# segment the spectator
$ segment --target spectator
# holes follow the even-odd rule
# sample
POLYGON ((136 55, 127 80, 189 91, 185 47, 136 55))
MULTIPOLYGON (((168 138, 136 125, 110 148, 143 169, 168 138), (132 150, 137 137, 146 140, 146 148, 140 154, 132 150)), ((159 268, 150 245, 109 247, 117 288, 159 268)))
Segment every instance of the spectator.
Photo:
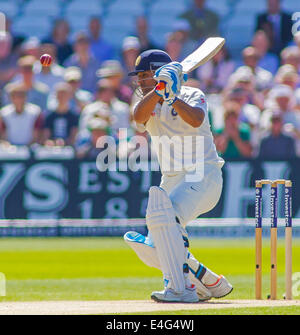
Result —
POLYGON ((125 83, 129 86, 133 88, 134 88, 134 77, 127 76, 127 74, 135 69, 135 64, 138 56, 139 56, 141 47, 138 38, 133 36, 128 36, 123 40, 122 47, 122 65, 124 70, 125 76, 125 83))
POLYGON ((90 47, 91 51, 100 64, 104 61, 110 59, 114 59, 115 57, 114 51, 112 45, 101 36, 102 30, 102 26, 100 18, 96 17, 92 17, 89 22, 90 47))
POLYGON ((300 131, 300 115, 296 112, 295 107, 296 102, 295 99, 294 92, 289 86, 285 85, 275 85, 269 93, 267 97, 266 104, 266 108, 263 112, 260 121, 262 130, 266 130, 270 129, 270 123, 273 109, 281 113, 284 124, 290 124, 296 131, 300 131))
POLYGON ((7 105, 1 109, 0 114, 1 134, 1 138, 13 145, 28 145, 39 142, 41 133, 42 123, 42 115, 39 106, 26 102, 26 97, 27 89, 21 84, 11 83, 13 84, 9 84, 8 91, 12 103, 7 105))
POLYGON ((0 35, 0 89, 1 89, 16 75, 17 71, 17 54, 14 52, 12 52, 12 38, 9 32, 4 35, 0 35))
MULTIPOLYGON (((80 89, 81 85, 81 80, 82 76, 80 68, 73 66, 66 69, 64 73, 64 81, 68 83, 71 87, 72 92, 71 97, 70 103, 70 107, 75 113, 80 114, 83 109, 87 104, 91 103, 93 99, 93 95, 88 91, 80 89)), ((58 104, 55 92, 49 96, 48 103, 48 108, 51 112, 56 109, 58 104)))
POLYGON ((133 92, 131 88, 127 85, 122 82, 124 77, 124 73, 120 62, 116 60, 108 60, 104 62, 103 62, 101 67, 97 72, 98 77, 102 79, 106 78, 106 79, 110 81, 115 90, 117 98, 122 101, 128 103, 130 105, 133 92))
POLYGON ((103 151, 105 143, 101 141, 109 134, 108 127, 108 122, 101 118, 97 117, 93 117, 88 121, 87 125, 87 129, 84 136, 79 137, 77 141, 76 150, 77 154, 77 158, 90 158, 95 159, 101 151, 103 151))
POLYGON ((56 46, 53 44, 41 44, 39 52, 39 57, 44 54, 48 54, 52 56, 52 61, 51 66, 42 66, 39 60, 36 61, 33 68, 35 75, 35 80, 36 80, 45 84, 49 87, 51 93, 53 92, 54 86, 59 82, 63 81, 64 68, 57 64, 56 59, 56 46))
POLYGON ((239 116, 238 107, 235 103, 226 105, 224 117, 225 123, 224 128, 215 131, 215 142, 217 150, 224 158, 247 158, 251 157, 252 153, 252 147, 250 143, 250 135, 251 137, 250 127, 245 123, 239 121, 239 116))
POLYGON ((118 132, 120 128, 130 128, 130 120, 129 105, 117 99, 116 94, 114 88, 109 80, 105 79, 100 79, 97 85, 96 101, 91 104, 86 106, 82 112, 80 120, 80 130, 86 129, 86 125, 90 119, 96 116, 100 117, 109 123, 111 130, 111 134, 116 137, 118 136, 118 132))
POLYGON ((77 133, 78 121, 78 116, 70 108, 70 101, 72 93, 72 89, 70 85, 66 83, 62 82, 55 85, 55 91, 58 103, 57 109, 48 115, 45 120, 44 139, 46 145, 74 145, 75 139, 77 133))
POLYGON ((263 93, 259 92, 256 87, 256 80, 255 76, 250 68, 245 66, 239 68, 229 77, 228 84, 228 89, 240 88, 243 90, 244 94, 247 98, 247 103, 257 106, 261 111, 264 107, 264 97, 263 93))
MULTIPOLYGON (((260 59, 260 55, 256 48, 255 48, 251 46, 246 48, 245 48, 242 53, 243 61, 244 61, 244 65, 248 66, 252 71, 253 74, 255 75, 256 87, 258 91, 262 91, 270 89, 272 85, 272 82, 273 78, 272 73, 262 68, 258 65, 260 59)), ((239 69, 242 67, 238 68, 239 69)))
POLYGON ((297 68, 297 72, 300 73, 300 49, 296 46, 291 46, 282 50, 281 55, 280 53, 282 64, 289 64, 295 67, 296 70, 297 68))
POLYGON ((151 49, 157 49, 157 47, 150 39, 148 33, 148 22, 146 17, 144 16, 139 16, 136 20, 136 36, 138 37, 140 45, 140 52, 142 52, 151 49))
POLYGON ((135 63, 138 56, 140 54, 141 46, 138 38, 134 36, 128 36, 124 38, 122 45, 122 57, 124 64, 125 73, 132 72, 135 67, 135 63))
POLYGON ((226 85, 229 77, 233 72, 235 67, 235 63, 231 59, 225 47, 223 47, 212 59, 212 60, 199 67, 196 71, 196 78, 200 81, 201 85, 201 89, 208 93, 218 93, 222 91, 226 85))
POLYGON ((59 19, 55 21, 51 35, 51 36, 42 41, 42 43, 48 43, 53 44, 56 46, 57 50, 57 58, 58 64, 63 65, 64 61, 73 53, 73 49, 71 44, 70 44, 68 39, 70 30, 69 25, 64 19, 59 19))
POLYGON ((97 81, 96 72, 100 65, 98 61, 93 55, 90 50, 90 41, 87 35, 83 32, 79 32, 76 36, 74 47, 74 52, 64 63, 64 67, 76 66, 80 68, 82 73, 81 84, 81 88, 90 92, 94 94, 97 81))
MULTIPOLYGON (((42 110, 42 112, 46 112, 47 101, 49 92, 49 87, 41 82, 35 80, 33 69, 34 63, 35 65, 36 59, 32 56, 23 56, 18 61, 18 66, 20 71, 20 75, 15 81, 15 82, 23 84, 27 92, 27 101, 34 104, 38 105, 42 110)), ((6 105, 9 103, 8 84, 4 88, 3 97, 3 101, 6 105)))
POLYGON ((194 51, 199 46, 199 42, 191 39, 190 35, 191 33, 191 27, 188 21, 183 19, 179 20, 175 20, 177 21, 174 23, 172 31, 175 33, 179 34, 181 37, 182 45, 179 57, 180 61, 182 60, 194 51))
POLYGON ((295 141, 292 137, 288 136, 283 133, 283 122, 281 113, 273 112, 271 119, 271 126, 270 133, 262 139, 260 146, 259 154, 259 158, 267 160, 270 159, 277 159, 284 160, 294 158, 296 157, 295 141))
POLYGON ((274 75, 276 73, 279 63, 279 61, 278 56, 273 53, 269 51, 270 47, 270 41, 268 36, 266 32, 262 30, 257 30, 252 40, 252 45, 257 51, 259 55, 259 59, 258 66, 270 72, 274 75))
POLYGON ((185 86, 193 87, 199 89, 201 89, 200 85, 200 81, 194 78, 188 78, 184 85, 185 86))
MULTIPOLYGON (((224 106, 222 111, 222 115, 225 119, 224 115, 226 111, 227 104, 235 103, 236 108, 238 112, 239 121, 245 123, 249 126, 251 131, 250 142, 253 148, 253 153, 255 153, 258 148, 259 142, 259 137, 261 110, 255 105, 249 101, 249 93, 246 89, 241 86, 237 86, 230 91, 225 97, 224 106)), ((212 115, 214 118, 216 113, 212 115)), ((247 85, 247 82, 242 84, 247 85)))
POLYGON ((275 83, 280 84, 286 85, 290 87, 294 90, 296 89, 299 83, 299 76, 294 66, 293 66, 289 64, 285 64, 280 67, 279 68, 276 74, 275 79, 275 83))
POLYGON ((268 8, 266 12, 257 16, 256 21, 256 30, 261 30, 268 31, 271 43, 270 51, 278 55, 279 55, 281 51, 292 39, 292 28, 293 22, 291 19, 291 15, 281 10, 280 5, 280 0, 267 0, 267 6, 268 8))
POLYGON ((205 7, 205 0, 193 0, 193 4, 192 8, 180 15, 180 18, 187 20, 189 23, 191 28, 190 35, 191 39, 200 42, 208 37, 213 36, 219 36, 218 27, 219 23, 219 19, 216 13, 206 8, 205 7))
POLYGON ((37 59, 39 58, 40 54, 40 45, 41 45, 40 41, 37 37, 33 36, 28 38, 21 44, 20 48, 20 52, 21 56, 25 56, 29 55, 34 57, 37 59))
POLYGON ((181 60, 181 54, 183 47, 183 36, 180 32, 176 31, 169 34, 168 33, 166 44, 164 49, 170 56, 173 61, 177 61, 180 62, 181 60))

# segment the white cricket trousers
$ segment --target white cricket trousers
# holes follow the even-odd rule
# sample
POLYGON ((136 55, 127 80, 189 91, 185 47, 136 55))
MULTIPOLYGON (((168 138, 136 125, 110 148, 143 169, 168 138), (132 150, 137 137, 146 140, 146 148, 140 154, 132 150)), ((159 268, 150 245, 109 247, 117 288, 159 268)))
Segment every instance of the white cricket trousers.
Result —
POLYGON ((161 181, 160 187, 164 189, 168 193, 174 208, 176 215, 180 221, 181 224, 184 228, 188 222, 213 209, 219 201, 221 195, 223 183, 222 172, 221 168, 219 166, 212 164, 205 164, 204 176, 200 182, 192 182, 186 181, 186 173, 181 173, 174 175, 163 175, 161 181))

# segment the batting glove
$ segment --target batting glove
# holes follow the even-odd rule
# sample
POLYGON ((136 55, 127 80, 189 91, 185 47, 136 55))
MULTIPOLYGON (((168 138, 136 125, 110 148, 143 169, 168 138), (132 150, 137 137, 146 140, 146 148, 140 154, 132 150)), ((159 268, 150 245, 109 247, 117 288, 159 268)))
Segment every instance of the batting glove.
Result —
POLYGON ((155 89, 155 93, 164 99, 164 100, 168 105, 172 105, 177 99, 176 95, 173 94, 169 89, 169 88, 168 84, 164 81, 160 81, 156 86, 155 89))
POLYGON ((159 68, 155 73, 154 78, 159 83, 156 87, 155 92, 160 96, 170 105, 174 103, 176 99, 176 96, 180 93, 181 85, 187 78, 187 76, 182 74, 182 67, 180 63, 176 62, 172 62, 159 68))

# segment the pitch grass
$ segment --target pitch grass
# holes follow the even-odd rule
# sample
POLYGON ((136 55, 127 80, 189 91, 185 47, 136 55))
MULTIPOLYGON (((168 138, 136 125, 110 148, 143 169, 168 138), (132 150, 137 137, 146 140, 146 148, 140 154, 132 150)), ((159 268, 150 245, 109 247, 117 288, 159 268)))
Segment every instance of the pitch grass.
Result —
MULTIPOLYGON (((122 238, 2 238, 0 242, 0 270, 6 277, 6 297, 0 297, 0 301, 69 300, 124 300, 149 299, 150 292, 162 288, 161 271, 145 266, 125 243, 122 238)), ((255 294, 254 289, 254 270, 255 266, 254 239, 191 239, 191 250, 198 259, 211 269, 226 276, 235 287, 228 299, 253 299, 255 294)), ((263 296, 266 297, 269 292, 269 286, 270 248, 269 241, 265 241, 263 251, 263 296)), ((284 290, 284 240, 278 239, 278 297, 282 297, 284 290)), ((293 272, 300 272, 300 239, 293 239, 293 272)), ((277 307, 272 313, 284 313, 300 314, 297 310, 290 307, 277 307)), ((254 313, 271 313, 270 309, 264 308, 255 308, 254 313)), ((208 314, 218 313, 223 314, 233 312, 229 310, 215 311, 209 309, 208 314)), ((250 309, 245 308, 245 313, 252 313, 250 309)), ((183 314, 188 312, 182 311, 175 314, 183 314)))
MULTIPOLYGON (((299 315, 299 307, 293 306, 288 306, 284 307, 255 307, 237 308, 215 309, 191 310, 184 310, 180 311, 180 315, 200 315, 198 314, 205 315, 299 315)), ((161 311, 162 312, 142 313, 132 313, 127 315, 166 315, 178 315, 178 311, 168 311, 168 313, 161 311)))

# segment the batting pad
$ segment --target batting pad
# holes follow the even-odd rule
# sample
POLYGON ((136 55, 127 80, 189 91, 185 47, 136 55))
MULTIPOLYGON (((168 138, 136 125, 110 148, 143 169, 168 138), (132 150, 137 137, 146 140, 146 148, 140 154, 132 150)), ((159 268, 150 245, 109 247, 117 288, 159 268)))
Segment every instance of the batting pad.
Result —
POLYGON ((165 191, 161 187, 152 186, 149 191, 149 196, 146 214, 146 223, 152 236, 164 277, 169 281, 168 286, 179 293, 185 291, 185 279, 183 271, 184 265, 186 262, 184 242, 180 230, 179 225, 175 219, 175 213, 170 199, 165 191))
POLYGON ((127 244, 135 251, 137 255, 144 263, 150 267, 154 267, 160 270, 161 269, 159 261, 157 254, 156 249, 153 245, 148 243, 147 238, 143 235, 137 232, 133 231, 129 231, 124 235, 124 239, 127 244))

